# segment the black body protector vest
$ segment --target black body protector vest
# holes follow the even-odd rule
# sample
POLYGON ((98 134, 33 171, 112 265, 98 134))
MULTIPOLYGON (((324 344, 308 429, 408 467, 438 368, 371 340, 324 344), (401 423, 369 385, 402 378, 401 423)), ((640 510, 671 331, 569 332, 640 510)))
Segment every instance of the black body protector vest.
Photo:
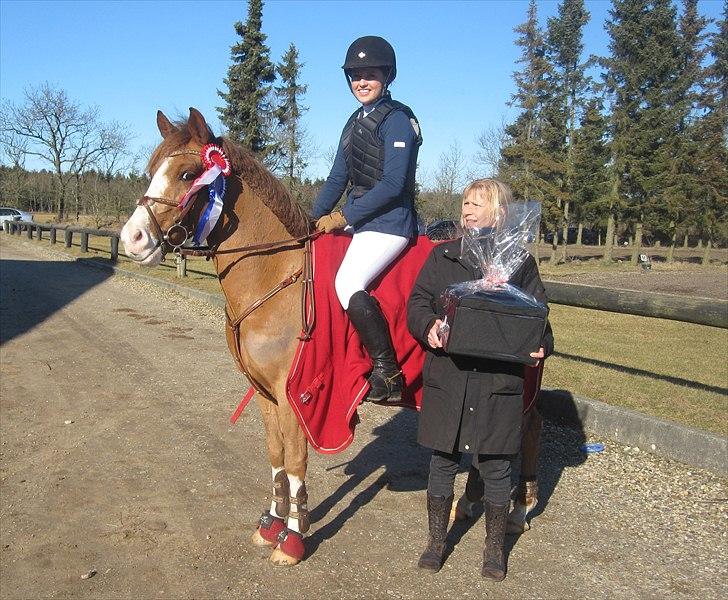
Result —
MULTIPOLYGON (((381 179, 383 175, 384 157, 384 145, 379 136, 379 128, 387 116, 394 110, 402 110, 409 118, 417 135, 416 146, 413 150, 413 157, 415 166, 418 149, 422 142, 422 138, 419 124, 412 110, 402 103, 387 97, 382 101, 365 117, 357 118, 362 109, 358 109, 352 114, 344 128, 343 143, 346 152, 350 189, 354 198, 360 197, 373 188, 381 179)), ((414 199, 415 187, 415 169, 410 169, 404 192, 414 199)))

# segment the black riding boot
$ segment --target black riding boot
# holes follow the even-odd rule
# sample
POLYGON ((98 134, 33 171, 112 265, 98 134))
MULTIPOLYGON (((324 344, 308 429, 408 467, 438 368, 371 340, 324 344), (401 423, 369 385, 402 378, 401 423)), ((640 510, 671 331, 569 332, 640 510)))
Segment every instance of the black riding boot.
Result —
POLYGON ((418 567, 436 572, 440 570, 443 561, 446 545, 447 527, 454 497, 452 495, 448 497, 433 496, 428 491, 427 498, 429 536, 426 548, 419 558, 418 567))
POLYGON ((482 576, 499 582, 505 578, 506 572, 504 549, 505 536, 509 504, 503 505, 498 505, 485 501, 486 533, 485 549, 483 555, 483 564, 481 572, 482 576))
POLYGON ((368 379, 371 387, 366 400, 377 402, 387 401, 392 402, 401 402, 402 380, 401 371, 397 363, 389 332, 388 325, 376 300, 365 291, 358 291, 351 297, 347 313, 371 359, 373 364, 373 369, 368 379))

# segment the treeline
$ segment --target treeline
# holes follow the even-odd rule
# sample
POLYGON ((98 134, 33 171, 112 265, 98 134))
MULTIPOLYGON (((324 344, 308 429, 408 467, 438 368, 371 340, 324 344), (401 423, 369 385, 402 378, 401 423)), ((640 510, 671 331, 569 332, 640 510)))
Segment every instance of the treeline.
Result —
MULTIPOLYGON (((26 89, 22 103, 4 102, 0 111, 0 147, 9 166, 0 166, 0 192, 3 203, 34 211, 55 212, 59 221, 89 213, 100 224, 113 222, 128 214, 149 183, 141 171, 152 149, 131 150, 129 126, 117 122, 105 123, 100 119, 98 107, 85 107, 69 98, 65 91, 46 84, 26 89), (39 171, 25 170, 28 157, 49 165, 47 169, 39 171)), ((241 40, 231 47, 231 66, 223 82, 228 90, 217 92, 225 103, 218 110, 226 135, 253 151, 275 173, 281 178, 297 199, 307 206, 311 204, 324 181, 307 179, 304 173, 312 150, 300 119, 307 109, 301 102, 307 88, 300 81, 301 64, 296 46, 292 43, 279 63, 272 64, 261 28, 263 0, 249 0, 247 22, 233 24, 241 40)))
POLYGON ((613 0, 607 27, 610 56, 584 58, 581 32, 590 18, 582 0, 561 0, 556 17, 549 18, 544 29, 538 25, 536 0, 531 0, 525 22, 516 29, 521 53, 519 71, 515 73, 516 91, 510 102, 521 111, 515 121, 504 127, 496 173, 511 185, 519 196, 542 201, 542 230, 550 232, 555 245, 560 236, 566 244, 569 226, 578 227, 578 242, 585 227, 600 231, 606 246, 605 260, 609 260, 614 237, 628 237, 634 242, 635 261, 644 236, 670 245, 669 259, 675 245, 691 234, 707 246, 728 239, 728 167, 727 136, 728 2, 724 2, 723 17, 712 34, 707 34, 708 20, 698 15, 697 0, 682 0, 680 15, 671 0, 613 0))

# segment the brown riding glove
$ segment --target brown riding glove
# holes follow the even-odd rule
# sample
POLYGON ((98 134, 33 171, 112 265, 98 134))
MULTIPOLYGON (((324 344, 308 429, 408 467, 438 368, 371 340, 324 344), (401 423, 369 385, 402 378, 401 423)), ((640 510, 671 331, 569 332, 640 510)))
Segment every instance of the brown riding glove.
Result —
POLYGON ((335 230, 342 229, 348 225, 346 219, 341 211, 335 211, 318 219, 316 223, 316 229, 320 232, 325 233, 329 233, 335 230))

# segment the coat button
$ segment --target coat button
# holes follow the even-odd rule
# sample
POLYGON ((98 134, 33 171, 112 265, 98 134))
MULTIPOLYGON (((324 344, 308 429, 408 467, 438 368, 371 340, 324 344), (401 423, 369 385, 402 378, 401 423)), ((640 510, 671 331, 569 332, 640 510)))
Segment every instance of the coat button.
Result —
POLYGON ((472 412, 474 411, 474 408, 473 407, 469 407, 469 411, 472 412))
POLYGON ((465 445, 465 450, 469 450, 470 449, 469 445, 465 445))

